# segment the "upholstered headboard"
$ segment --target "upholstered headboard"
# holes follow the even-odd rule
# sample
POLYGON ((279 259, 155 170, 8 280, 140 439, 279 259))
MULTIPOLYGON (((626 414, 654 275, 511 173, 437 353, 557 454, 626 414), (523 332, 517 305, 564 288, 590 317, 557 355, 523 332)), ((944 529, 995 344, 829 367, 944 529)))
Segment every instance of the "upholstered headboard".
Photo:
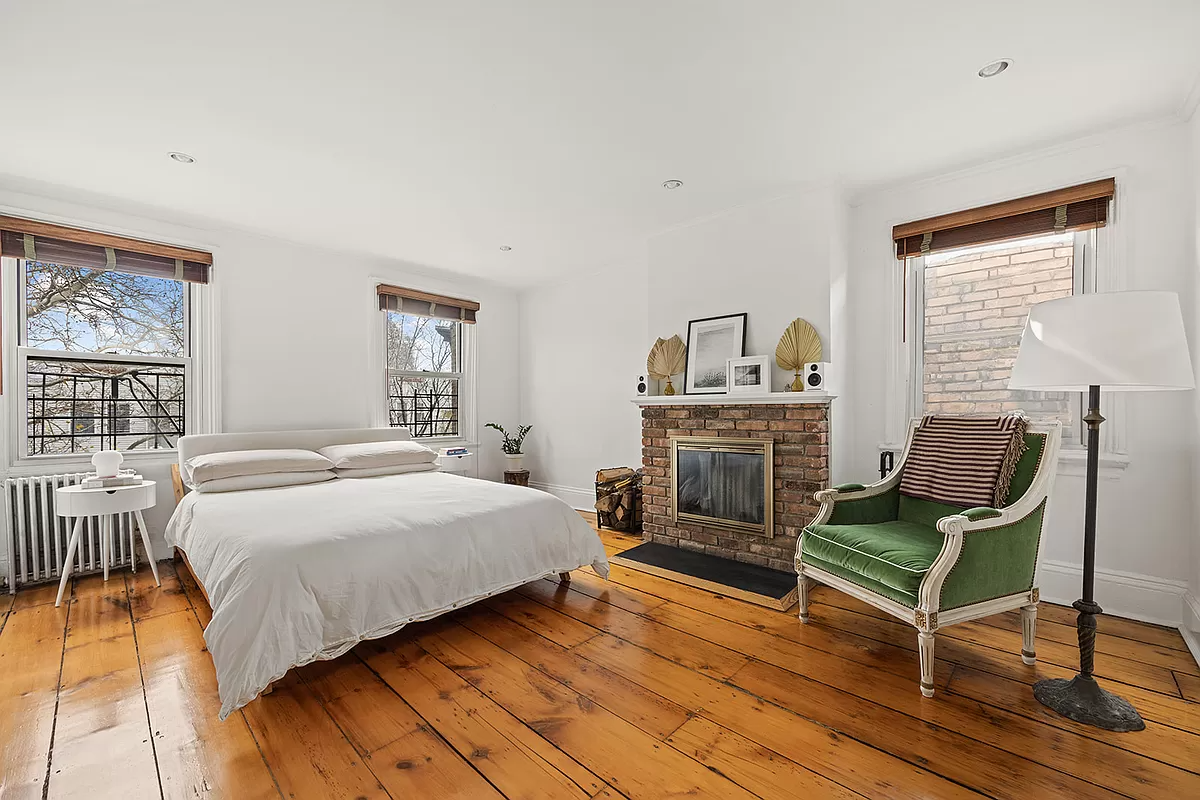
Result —
POLYGON ((378 441, 397 441, 411 439, 411 433, 405 428, 361 428, 353 429, 308 430, 188 435, 178 439, 178 454, 180 470, 186 474, 183 465, 189 459, 196 456, 219 452, 259 449, 297 449, 316 450, 326 446, 338 444, 353 444, 378 441))

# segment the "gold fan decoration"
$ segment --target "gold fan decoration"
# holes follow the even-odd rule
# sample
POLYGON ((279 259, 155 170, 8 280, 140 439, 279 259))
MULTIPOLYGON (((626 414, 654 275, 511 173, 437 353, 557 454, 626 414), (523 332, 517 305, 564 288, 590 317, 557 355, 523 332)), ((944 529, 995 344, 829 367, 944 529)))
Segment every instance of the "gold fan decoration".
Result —
POLYGON ((819 362, 822 357, 822 345, 818 334, 811 324, 797 317, 783 333, 776 350, 776 362, 782 369, 794 371, 794 379, 787 389, 791 391, 803 391, 805 385, 799 373, 806 363, 819 362))
POLYGON ((667 381, 664 394, 670 396, 676 393, 671 381, 671 376, 684 372, 686 363, 686 347, 682 339, 677 334, 668 339, 658 338, 648 355, 647 364, 647 372, 651 378, 667 381))

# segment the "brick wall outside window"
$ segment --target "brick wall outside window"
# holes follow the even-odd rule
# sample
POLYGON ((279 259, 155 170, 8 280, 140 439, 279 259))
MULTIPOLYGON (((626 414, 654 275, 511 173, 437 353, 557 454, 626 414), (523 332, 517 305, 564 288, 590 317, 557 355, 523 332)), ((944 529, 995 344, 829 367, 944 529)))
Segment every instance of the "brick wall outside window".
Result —
POLYGON ((1073 234, 1022 240, 1004 248, 973 248, 927 256, 924 272, 924 413, 969 414, 999 414, 1022 408, 1034 419, 1059 419, 1064 423, 1063 443, 1079 443, 1079 395, 1075 393, 1039 393, 1008 390, 1007 385, 1030 307, 1036 303, 1072 295, 1074 283, 1073 234))

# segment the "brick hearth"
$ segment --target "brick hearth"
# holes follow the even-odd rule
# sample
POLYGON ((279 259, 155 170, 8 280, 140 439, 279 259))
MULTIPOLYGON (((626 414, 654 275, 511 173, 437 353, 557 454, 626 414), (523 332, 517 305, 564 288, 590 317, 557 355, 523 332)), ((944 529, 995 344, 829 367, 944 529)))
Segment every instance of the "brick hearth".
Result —
POLYGON ((812 495, 829 483, 829 401, 799 404, 791 403, 695 404, 690 397, 685 405, 642 405, 644 487, 643 492, 643 539, 784 571, 792 571, 795 548, 800 529, 815 516, 819 508, 812 495), (690 436, 769 439, 774 440, 774 538, 688 523, 673 524, 670 514, 670 438, 690 436))

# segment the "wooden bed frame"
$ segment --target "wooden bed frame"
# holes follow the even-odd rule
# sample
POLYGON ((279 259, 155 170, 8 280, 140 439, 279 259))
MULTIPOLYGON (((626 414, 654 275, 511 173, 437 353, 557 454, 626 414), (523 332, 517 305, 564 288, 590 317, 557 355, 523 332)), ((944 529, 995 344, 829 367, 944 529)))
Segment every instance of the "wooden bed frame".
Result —
MULTIPOLYGON (((203 585, 196 577, 195 572, 187 558, 186 553, 179 548, 175 546, 174 553, 176 562, 182 562, 185 567, 211 609, 211 602, 203 585)), ((171 477, 176 507, 181 502, 186 493, 186 489, 183 483, 178 465, 171 464, 171 477)))

